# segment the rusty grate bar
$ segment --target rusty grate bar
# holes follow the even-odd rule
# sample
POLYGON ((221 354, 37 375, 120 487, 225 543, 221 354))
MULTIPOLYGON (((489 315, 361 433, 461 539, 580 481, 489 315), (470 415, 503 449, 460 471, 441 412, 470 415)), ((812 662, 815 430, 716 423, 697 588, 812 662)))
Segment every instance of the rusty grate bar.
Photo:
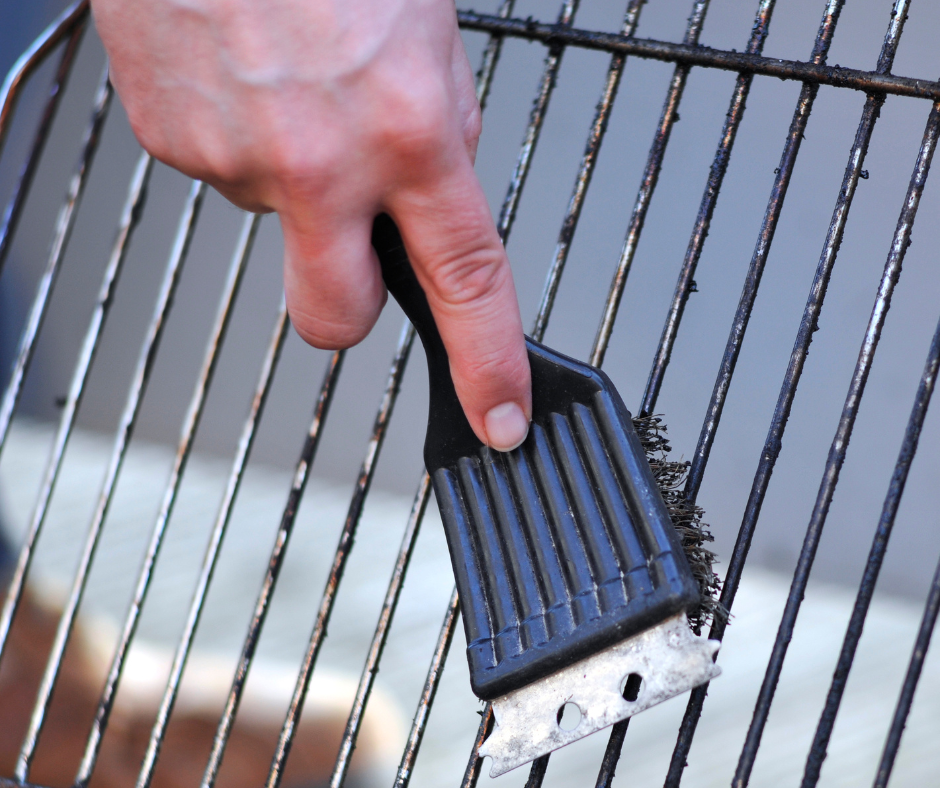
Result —
MULTIPOLYGON (((619 260, 610 289, 599 328, 589 357, 590 363, 596 366, 602 366, 624 290, 635 256, 650 203, 656 188, 671 130, 678 116, 678 108, 689 71, 687 66, 680 64, 675 69, 663 107, 635 203, 619 260)), ((702 29, 709 3, 696 2, 692 7, 685 36, 686 43, 696 44, 702 29)))
MULTIPOLYGON (((452 593, 429 668, 418 706, 397 773, 393 788, 406 788, 410 781, 422 739, 428 723, 430 713, 452 640, 459 614, 458 598, 456 588, 452 593)), ((424 485, 429 485, 430 478, 425 474, 424 485)))
MULTIPOLYGON (((868 146, 883 102, 883 96, 873 95, 866 99, 820 259, 765 443, 734 548, 728 565, 721 600, 727 609, 731 609, 776 460, 782 446, 782 439, 822 307, 863 165, 868 146)), ((692 735, 703 705, 707 686, 694 691, 690 699, 670 769, 671 779, 676 780, 688 753, 692 735)), ((897 6, 890 20, 878 65, 879 71, 888 71, 894 59, 909 4, 903 0, 897 6)), ((726 623, 719 621, 712 628, 710 637, 723 638, 726 623)))
POLYGON ((202 782, 203 786, 211 786, 215 783, 245 684, 284 559, 299 507, 318 448, 322 425, 326 419, 345 356, 345 351, 337 351, 332 356, 323 380, 311 424, 293 478, 293 482, 277 533, 274 547, 269 558, 268 566, 256 604, 233 680, 232 686, 215 735, 211 754, 202 782))
MULTIPOLYGON (((555 87, 557 74, 560 68, 564 49, 562 45, 554 44, 549 49, 545 62, 541 82, 531 111, 530 118, 523 142, 497 222, 497 229, 504 245, 508 239, 538 140, 541 133, 542 125, 555 87)), ((555 28, 564 29, 572 24, 581 0, 566 0, 562 5, 555 28)), ((501 34, 501 31, 494 30, 490 33, 501 34)))
MULTIPOLYGON (((20 601, 38 537, 44 523, 52 495, 85 386, 99 343, 103 327, 113 302, 114 289, 125 260, 131 237, 139 219, 153 161, 148 154, 142 154, 136 167, 123 213, 118 234, 103 279, 96 305, 84 341, 63 410, 53 447, 43 478, 41 490, 7 594, 0 617, 0 660, 4 653, 12 620, 20 601)), ((16 778, 24 782, 28 777, 28 764, 21 760, 17 767, 16 778)))
MULTIPOLYGON (((779 164, 775 171, 775 178, 743 289, 735 315, 705 419, 693 457, 685 490, 686 497, 693 502, 697 496, 714 441, 747 327, 799 151, 818 88, 816 84, 803 84, 795 109, 779 164)), ((813 62, 824 62, 844 0, 828 0, 812 52, 813 62)))
MULTIPOLYGON (((90 169, 99 146, 102 129, 108 114, 113 96, 113 90, 105 67, 95 99, 91 120, 85 134, 82 150, 78 164, 69 184, 67 196, 58 216, 47 266, 41 277, 22 332, 13 369, 0 403, 0 453, 4 447, 10 426, 22 389, 22 385, 34 353, 36 340, 46 314, 49 302, 74 225, 90 169)), ((10 239, 16 226, 10 226, 10 239)))
POLYGON ((169 258, 153 316, 142 346, 135 373, 117 432, 111 456, 67 603, 63 611, 41 683, 37 700, 21 752, 17 770, 18 774, 27 775, 51 700, 64 655, 86 587, 89 572, 100 538, 104 522, 113 499, 116 485, 136 424, 143 398, 150 380, 154 361, 191 244, 206 191, 205 184, 197 182, 192 185, 181 219, 174 245, 169 258))
POLYGON ((735 784, 746 785, 753 764, 798 613, 805 591, 813 561, 839 477, 886 316, 909 241, 914 221, 940 131, 940 105, 933 105, 883 275, 836 433, 833 439, 819 491, 805 538, 776 640, 735 777, 735 784))
MULTIPOLYGON (((481 60, 481 64, 476 74, 476 95, 482 111, 485 109, 494 74, 502 50, 503 36, 496 34, 491 34, 489 38, 481 60)), ((516 0, 502 0, 497 16, 501 18, 509 18, 514 8, 516 0)))
POLYGON ((401 545, 382 607, 378 624, 369 649, 367 658, 346 727, 330 783, 331 788, 338 788, 344 783, 370 694, 376 677, 388 634, 405 579, 409 563, 415 547, 419 531, 430 497, 430 477, 424 472, 408 519, 401 545))
MULTIPOLYGON (((718 146, 712 164, 694 227, 679 276, 673 298, 640 407, 640 413, 653 414, 678 332, 685 306, 694 286, 694 276, 701 256, 735 141, 744 113, 754 74, 742 73, 737 78, 718 146)), ((749 54, 761 54, 769 31, 775 0, 761 0, 746 49, 749 54)))
MULTIPOLYGON (((84 26, 89 12, 89 0, 79 0, 63 11, 14 63, 0 87, 0 152, 2 152, 9 129, 9 125, 22 89, 28 79, 65 38, 74 34, 84 26)), ((71 56, 62 59, 69 62, 69 69, 75 58, 71 56)), ((57 74, 56 83, 60 80, 57 74)), ((42 124, 39 130, 42 134, 42 124)))
POLYGON ((208 389, 214 375, 221 350, 260 222, 260 217, 251 214, 244 221, 242 231, 231 262, 204 359, 184 421, 181 436, 160 508, 142 564, 134 593, 101 697, 80 767, 75 782, 76 786, 86 787, 93 773, 131 643, 136 633, 142 609, 152 582, 155 565, 177 497, 199 423, 204 412, 208 389))
MULTIPOLYGON (((621 80, 626 61, 625 56, 617 54, 611 58, 606 81, 589 133, 571 197, 562 224, 552 262, 550 266, 531 336, 539 342, 544 336, 548 322, 587 193, 596 164, 621 80)), ((630 35, 636 29, 644 1, 632 0, 627 6, 622 27, 623 34, 630 35)), ((703 17, 708 0, 694 4, 699 17, 703 17)), ((699 21, 697 29, 702 27, 699 21)))
POLYGON ((212 530, 183 632, 176 651, 167 684, 151 734, 146 754, 138 777, 137 788, 147 788, 150 784, 178 693, 181 679, 204 607, 213 574, 257 431, 287 334, 288 326, 286 303, 282 299, 248 415, 245 420, 219 512, 212 530))
POLYGON ((13 237, 28 196, 54 120, 71 71, 85 28, 84 23, 75 27, 64 46, 57 71, 52 83, 39 125, 33 139, 31 148, 5 212, 0 230, 0 275, 3 270, 13 237))
POLYGON ((838 66, 829 67, 820 63, 768 58, 754 54, 714 49, 707 47, 640 39, 607 32, 577 29, 558 24, 547 24, 528 19, 506 19, 470 11, 458 11, 461 28, 541 42, 549 46, 572 46, 636 56, 649 59, 772 77, 812 84, 854 89, 865 92, 877 92, 935 101, 940 99, 940 81, 896 76, 838 66))
POLYGON ((267 788, 276 788, 280 784, 284 768, 297 727, 311 677, 324 640, 336 597, 375 471, 376 466, 400 389, 401 383, 415 338, 415 330, 406 319, 401 333, 380 407, 376 416, 365 458, 361 467, 333 561, 287 715, 285 719, 267 780, 267 788))
MULTIPOLYGON (((904 438, 886 496, 878 526, 875 532, 838 661, 805 768, 803 786, 816 785, 845 688, 895 521, 898 509, 936 382, 940 356, 940 324, 938 324, 928 355, 905 432, 904 438)), ((876 783, 887 781, 900 741, 899 723, 903 724, 910 707, 936 617, 936 602, 929 597, 919 635, 888 741, 876 783)), ((935 577, 933 589, 939 585, 935 577)))
MULTIPOLYGON (((940 610, 940 562, 938 562, 925 605, 924 611, 903 685, 898 700, 874 784, 874 788, 886 788, 900 745, 903 732, 914 698, 917 686, 940 610)), ((932 349, 931 363, 934 369, 933 376, 936 376, 937 353, 932 349)))

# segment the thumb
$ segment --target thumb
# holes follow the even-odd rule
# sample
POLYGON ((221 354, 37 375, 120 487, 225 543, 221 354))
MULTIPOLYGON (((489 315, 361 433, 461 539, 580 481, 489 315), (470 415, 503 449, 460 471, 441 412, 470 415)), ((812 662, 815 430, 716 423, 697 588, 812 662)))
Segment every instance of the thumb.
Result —
POLYGON ((386 293, 370 238, 371 223, 366 216, 341 217, 323 212, 314 217, 303 205, 294 204, 279 213, 285 244, 285 264, 284 275, 287 304, 293 327, 307 343, 322 349, 349 348, 363 339, 375 324, 386 300, 386 293))
POLYGON ((462 159, 433 185, 398 193, 388 208, 399 227, 416 274, 426 294, 448 354, 454 386, 472 429, 482 442, 499 451, 512 450, 526 438, 531 412, 531 378, 520 314, 509 263, 493 222, 484 196, 468 158, 462 159))

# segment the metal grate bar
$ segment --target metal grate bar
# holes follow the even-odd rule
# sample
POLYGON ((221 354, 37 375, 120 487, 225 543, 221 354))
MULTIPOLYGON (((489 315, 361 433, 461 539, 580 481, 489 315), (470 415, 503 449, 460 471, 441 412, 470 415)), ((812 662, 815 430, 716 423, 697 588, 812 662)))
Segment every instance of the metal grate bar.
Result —
POLYGON ((0 228, 0 272, 1 274, 22 212, 50 131, 85 29, 85 24, 79 24, 74 29, 64 47, 58 68, 49 93, 38 128, 33 138, 32 145, 3 217, 3 222, 0 228))
POLYGON ((113 95, 113 89, 108 79, 108 70, 106 66, 96 95, 91 119, 85 134, 79 162, 70 181, 65 201, 58 215, 48 262, 41 278, 20 338, 15 362, 0 405, 0 453, 4 446, 21 391, 23 382, 31 362, 37 336, 41 328, 52 292, 76 218, 90 169, 99 145, 103 125, 108 113, 113 95))
POLYGON ((615 775, 616 768, 622 753, 622 749, 631 718, 629 717, 616 723, 612 726, 611 731, 595 784, 595 788, 609 788, 615 775))
POLYGON ((175 654, 168 681, 152 731, 147 750, 137 781, 137 788, 147 788, 150 784, 179 688, 180 683, 204 606, 214 570, 256 434, 289 326, 286 305, 282 299, 269 345, 262 366, 258 382, 242 432, 219 512, 212 530, 184 629, 175 654))
MULTIPOLYGON (((119 231, 105 272, 95 308, 83 343, 45 472, 40 492, 0 616, 0 660, 3 655, 13 618, 18 607, 39 535, 42 528, 87 379, 98 345, 103 327, 113 301, 113 294, 125 259, 131 237, 139 219, 153 160, 148 154, 143 154, 137 164, 121 220, 119 231)), ((15 777, 24 782, 28 775, 18 767, 15 777)))
MULTIPOLYGON (((505 245, 517 211, 520 198, 552 93, 554 89, 564 50, 563 46, 552 46, 546 58, 540 88, 535 100, 523 144, 497 224, 497 228, 505 245)), ((491 706, 487 702, 478 733, 472 748, 462 785, 471 788, 477 784, 482 763, 476 752, 492 728, 493 720, 491 706)), ((544 332, 567 254, 567 249, 563 256, 556 255, 555 266, 556 272, 550 274, 536 321, 535 338, 539 338, 544 332)), ((572 24, 580 0, 568 0, 563 4, 559 17, 558 27, 566 27, 572 24)), ((624 25, 635 25, 638 12, 642 5, 631 2, 628 8, 624 25)), ((587 159, 588 166, 593 168, 593 157, 587 159)), ((589 172, 584 184, 586 190, 590 177, 589 172)), ((581 169, 582 176, 586 171, 584 160, 581 169)), ((532 769, 539 769, 534 763, 532 769)), ((598 147, 602 139, 597 139, 598 147)), ((575 228, 572 224, 571 235, 575 228)))
MULTIPOLYGON (((940 563, 938 563, 927 598, 921 622, 905 678, 892 720, 873 788, 886 788, 894 763, 923 666, 940 610, 940 563)), ((933 375, 936 376, 936 361, 933 361, 934 367, 933 375)), ((937 357, 932 351, 933 360, 937 357)))
MULTIPOLYGON (((564 46, 553 46, 546 57, 539 89, 533 105, 523 143, 497 223, 497 229, 505 245, 517 211, 522 192, 552 93, 554 89, 564 50, 564 46)), ((482 761, 477 755, 478 750, 492 726, 492 712, 487 702, 479 731, 472 748, 462 786, 472 788, 478 779, 482 761)), ((569 27, 573 22, 580 0, 566 0, 562 6, 557 27, 562 28, 569 27)))
POLYGON ((206 189, 204 184, 195 182, 190 190, 157 299, 153 316, 144 340, 105 476, 67 603, 61 616, 17 766, 17 772, 27 777, 65 652, 85 589, 89 572, 119 476, 151 374, 156 355, 195 230, 206 189))
POLYGON ((355 535, 387 431, 387 427, 399 394, 401 382, 415 338, 415 330, 406 319, 402 330, 379 410, 374 423, 373 430, 360 471, 311 635, 288 711, 283 725, 267 780, 267 788, 278 788, 302 710, 308 687, 326 632, 346 563, 352 549, 355 535))
MULTIPOLYGON (((495 69, 502 51, 503 36, 493 33, 489 38, 481 60, 481 64, 476 74, 476 95, 481 111, 485 109, 495 69)), ((515 6, 515 0, 503 0, 497 12, 497 16, 501 18, 509 18, 515 6)))
MULTIPOLYGON (((672 126, 678 115, 678 107, 689 71, 687 66, 677 65, 663 108, 659 124, 650 152, 619 263, 617 267, 590 357, 591 364, 602 365, 612 334, 614 324, 645 220, 646 213, 657 183, 672 126)), ((596 788, 608 788, 612 782, 629 725, 628 718, 616 723, 612 728, 596 780, 596 788)), ((685 38, 686 43, 697 44, 708 6, 696 4, 690 17, 685 38)), ((758 30, 766 29, 774 0, 770 0, 760 5, 752 39, 759 35, 758 30), (766 8, 767 19, 761 27, 761 13, 766 8)), ((761 44, 765 36, 765 32, 760 38, 761 44)), ((729 114, 726 124, 732 120, 729 114)), ((641 412, 646 412, 645 407, 641 407, 641 412)))
MULTIPOLYGON (((782 439, 822 307, 868 147, 884 99, 883 95, 871 95, 866 100, 818 265, 767 436, 723 583, 721 602, 729 611, 732 607, 773 469, 782 446, 782 439)), ((671 769, 679 768, 684 764, 707 691, 707 685, 693 691, 681 726, 671 769)), ((889 71, 897 49, 910 0, 901 0, 892 13, 878 65, 879 70, 889 71)), ((722 640, 727 622, 719 620, 714 622, 709 637, 722 640)))
MULTIPOLYGON (((537 317, 531 335, 537 341, 542 341, 547 327, 548 319, 560 282, 607 127, 626 62, 625 55, 615 55, 611 58, 606 82, 591 126, 572 194, 562 224, 553 258, 546 280, 537 317)), ((621 31, 626 35, 632 35, 639 21, 640 12, 645 0, 632 0, 628 3, 621 31)), ((700 8, 702 16, 709 0, 698 0, 693 11, 700 8)))
POLYGON ((633 38, 601 31, 591 31, 515 18, 506 19, 470 11, 458 11, 459 24, 467 29, 538 41, 550 46, 573 46, 658 60, 746 73, 750 73, 811 84, 853 89, 868 93, 879 92, 934 101, 940 99, 940 82, 924 79, 886 75, 838 66, 829 68, 822 63, 786 60, 711 48, 633 38))
MULTIPOLYGON (((940 364, 940 324, 938 324, 907 425, 903 441, 883 506, 882 512, 872 543, 827 698, 807 760, 802 786, 813 786, 817 783, 835 720, 865 621, 894 524, 911 465, 917 450, 921 432, 936 382, 937 371, 940 364)), ((893 746, 892 761, 900 740, 900 730, 893 746)), ((915 648, 915 654, 926 654, 926 642, 919 653, 915 648)))
POLYGON ((481 714, 481 721, 471 749, 472 755, 469 761, 459 788, 476 788, 477 783, 482 769, 482 759, 476 756, 481 745, 491 733, 495 720, 491 704, 486 703, 481 714))
MULTIPOLYGON (((361 677, 357 694, 340 747, 340 751, 331 780, 332 784, 342 785, 348 770, 350 757, 363 717, 365 708, 404 582, 405 573, 416 543, 417 535, 430 497, 430 478, 425 471, 421 478, 391 581, 386 593, 386 598, 361 677)), ((453 636, 459 611, 456 588, 454 589, 432 658, 425 684, 403 754, 396 779, 396 786, 406 786, 410 780, 443 667, 453 636)), ((476 75, 476 92, 482 113, 485 108, 492 80, 501 51, 503 37, 494 34, 490 36, 476 75)), ((503 0, 498 12, 501 17, 509 17, 516 0, 503 0)))
POLYGON ((85 24, 89 11, 89 0, 78 0, 60 14, 17 60, 9 71, 0 89, 0 151, 2 151, 13 113, 21 91, 27 80, 61 42, 85 24))
POLYGON ((398 770, 393 788, 408 788, 420 746, 430 716, 430 712, 453 637, 459 612, 458 598, 456 588, 452 593, 429 668, 426 680, 398 770))
MULTIPOLYGON (((501 215, 506 222, 498 227, 504 243, 512 223, 544 117, 560 63, 560 52, 556 58, 551 53, 547 59, 538 97, 533 108, 523 145, 501 215)), ((396 588, 396 571, 387 591, 386 603, 390 603, 388 621, 384 621, 385 607, 374 637, 373 646, 364 668, 356 703, 353 708, 334 772, 333 784, 341 785, 348 769, 351 752, 372 683, 372 661, 375 654, 377 664, 401 587, 396 588), (359 704, 360 693, 362 698, 361 710, 359 704)), ((484 53, 483 61, 477 76, 477 93, 484 105, 498 58, 501 39, 492 36, 484 53)), ((456 617, 447 614, 434 654, 446 655, 456 622, 456 617)), ((423 726, 410 737, 401 763, 415 762, 423 734, 423 726)), ((421 714, 421 704, 434 697, 439 674, 433 670, 433 661, 428 678, 429 685, 420 700, 416 720, 421 714)), ((429 494, 425 473, 413 508, 421 512, 414 522, 416 529, 419 525, 426 502, 422 503, 421 498, 429 494)), ((399 559, 407 561, 413 548, 406 533, 399 559)), ((571 20, 576 9, 576 3, 563 6, 560 18, 571 20)), ((511 14, 512 3, 507 0, 501 7, 500 13, 511 14)), ((476 749, 484 739, 480 738, 471 754, 471 763, 477 762, 476 749)), ((478 767, 468 766, 468 773, 476 770, 478 775, 478 767)), ((457 598, 454 590, 452 602, 457 598)), ((405 780, 410 779, 410 769, 405 780)))
POLYGON ((430 497, 430 478, 425 471, 422 477, 406 527, 402 542, 380 615, 350 714, 330 781, 330 788, 340 788, 346 777, 367 702, 373 686, 392 620, 404 583, 407 570, 430 497))
MULTIPOLYGON (((677 117, 678 106, 684 89, 689 70, 688 66, 679 64, 675 69, 663 107, 633 210, 619 261, 610 288, 603 314, 588 362, 597 367, 602 366, 622 297, 639 242, 648 209, 657 184, 672 127, 677 117)), ((686 43, 697 44, 709 2, 695 2, 689 19, 685 36, 686 43)))
POLYGON ((275 539, 275 544, 268 561, 268 566, 244 643, 231 688, 214 738, 212 752, 202 780, 202 786, 209 788, 215 783, 248 675, 284 559, 297 514, 318 448, 321 428, 326 419, 345 356, 345 351, 337 351, 331 356, 314 410, 314 414, 295 471, 291 488, 275 539))
MULTIPOLYGON (((516 215, 519 201, 541 131, 542 124, 554 89, 564 50, 563 46, 552 45, 546 57, 540 87, 533 105, 523 143, 497 223, 497 229, 504 244, 507 242, 511 227, 516 215)), ((565 0, 560 11, 556 27, 563 29, 571 25, 581 0, 565 0)))
MULTIPOLYGON (((795 109, 760 231, 724 353, 722 361, 690 468, 685 490, 686 497, 693 502, 697 496, 708 460, 758 289, 813 103, 819 86, 804 83, 795 109)), ((817 35, 812 54, 813 62, 824 63, 844 0, 827 0, 825 11, 817 35)))
MULTIPOLYGON (((640 407, 640 414, 653 414, 689 295, 694 291, 694 277, 703 249, 739 127, 743 117, 754 74, 743 73, 738 75, 718 146, 711 167, 705 189, 670 307, 640 407)), ((769 27, 776 0, 761 0, 745 53, 761 54, 769 31, 769 27)))
MULTIPOLYGON (((647 211, 657 184, 671 130, 676 119, 689 68, 680 64, 674 71, 634 206, 620 259, 612 282, 601 322, 590 356, 590 364, 602 365, 622 296, 643 228, 647 211)), ((556 253, 549 274, 536 326, 544 331, 580 212, 616 93, 625 58, 615 55, 609 69, 607 83, 598 108, 567 215, 564 220, 556 253)), ((695 0, 690 14, 684 39, 686 43, 697 44, 708 8, 708 0, 695 0)), ((615 764, 629 723, 619 723, 612 729, 608 749, 616 747, 617 753, 603 759, 598 781, 599 785, 606 766, 615 764)), ((542 784, 550 756, 546 755, 536 761, 531 768, 529 783, 535 788, 542 784)), ((641 5, 632 2, 628 8, 623 31, 629 35, 635 29, 641 5)))
POLYGON ((175 502, 205 404, 209 386, 213 376, 260 221, 260 216, 250 214, 245 220, 230 266, 205 356, 185 418, 174 462, 139 575, 135 590, 102 694, 75 783, 80 788, 84 788, 92 776, 126 659, 152 579, 154 567, 175 502))
POLYGON ((525 788, 539 788, 543 782, 548 766, 550 754, 546 754, 533 761, 528 778, 525 784, 525 788))
POLYGON ((935 104, 931 112, 886 264, 837 430, 832 443, 817 498, 807 530, 785 608, 735 777, 734 785, 745 785, 749 777, 783 663, 815 555, 844 459, 891 299, 900 271, 940 130, 940 104, 935 104))

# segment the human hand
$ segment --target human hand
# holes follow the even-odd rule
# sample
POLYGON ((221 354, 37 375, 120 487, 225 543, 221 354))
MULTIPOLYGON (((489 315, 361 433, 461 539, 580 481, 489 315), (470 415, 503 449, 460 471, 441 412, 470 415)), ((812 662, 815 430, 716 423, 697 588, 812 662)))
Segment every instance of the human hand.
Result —
POLYGON ((511 271, 472 164, 481 127, 472 74, 458 31, 453 0, 148 0, 91 0, 97 27, 110 57, 111 77, 139 141, 155 158, 208 183, 244 210, 279 213, 285 240, 285 287, 291 320, 301 337, 318 348, 346 348, 362 340, 375 324, 387 296, 370 238, 373 217, 385 211, 396 221, 448 352, 455 387, 473 430, 487 445, 506 451, 523 441, 531 412, 530 374, 511 271))

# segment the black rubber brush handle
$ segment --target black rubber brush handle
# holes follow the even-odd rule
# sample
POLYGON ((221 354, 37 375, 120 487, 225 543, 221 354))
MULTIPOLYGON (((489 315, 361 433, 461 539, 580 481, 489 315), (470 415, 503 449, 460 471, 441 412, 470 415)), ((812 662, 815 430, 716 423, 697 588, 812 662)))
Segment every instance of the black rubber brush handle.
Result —
POLYGON ((442 458, 452 456, 458 447, 462 454, 471 454, 482 445, 471 429, 456 394, 450 372, 449 359, 425 294, 413 270, 397 227, 387 214, 380 214, 373 222, 372 243, 378 255, 385 285, 414 326, 423 344, 428 362, 430 393, 430 410, 425 449, 425 462, 430 473, 442 466, 442 458))

